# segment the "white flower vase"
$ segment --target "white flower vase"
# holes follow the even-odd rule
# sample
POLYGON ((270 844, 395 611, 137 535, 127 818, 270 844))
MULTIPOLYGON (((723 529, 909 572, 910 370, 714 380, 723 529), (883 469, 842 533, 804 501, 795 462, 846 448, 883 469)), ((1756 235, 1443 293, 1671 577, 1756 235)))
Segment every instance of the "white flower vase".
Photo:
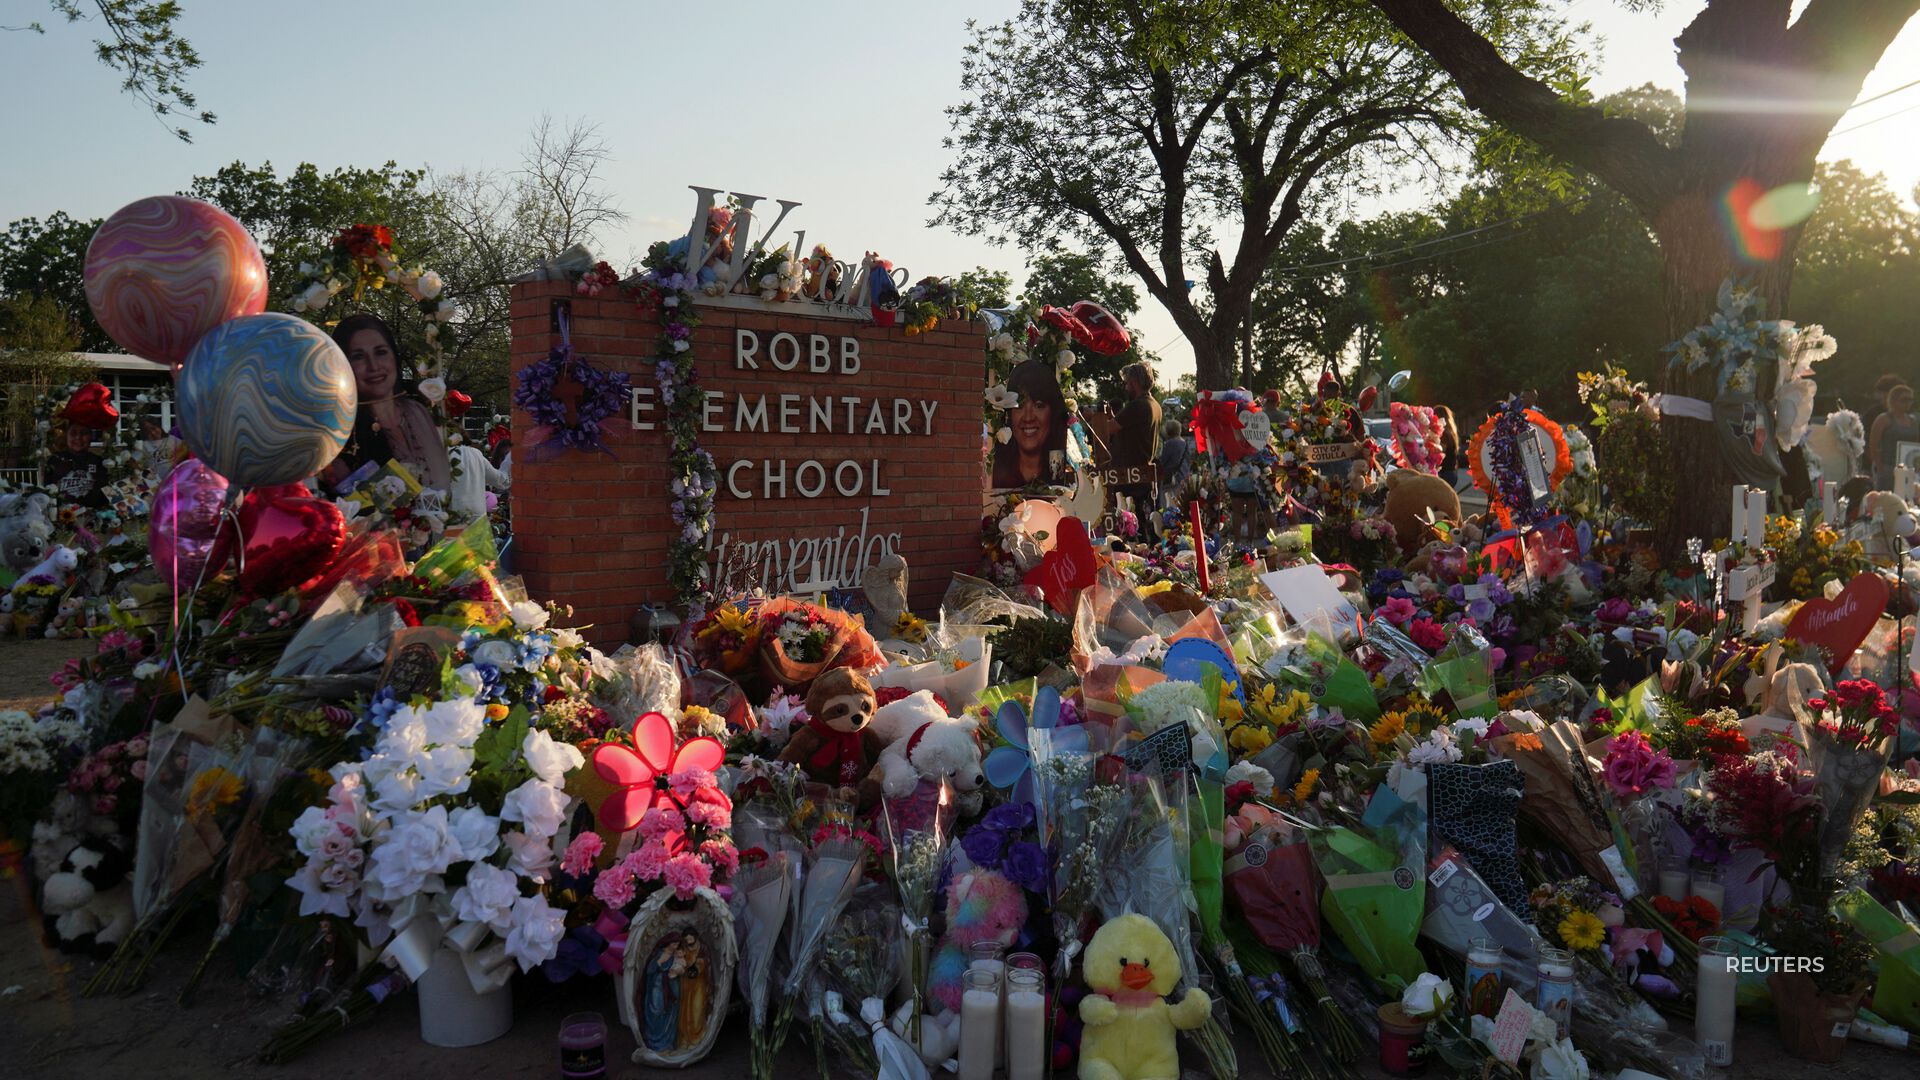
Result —
POLYGON ((511 984, 484 993, 476 992, 459 955, 443 947, 436 952, 433 962, 416 984, 420 1009, 420 1030, 423 1041, 434 1046, 455 1048, 484 1044, 505 1035, 512 1028, 513 1018, 511 984))

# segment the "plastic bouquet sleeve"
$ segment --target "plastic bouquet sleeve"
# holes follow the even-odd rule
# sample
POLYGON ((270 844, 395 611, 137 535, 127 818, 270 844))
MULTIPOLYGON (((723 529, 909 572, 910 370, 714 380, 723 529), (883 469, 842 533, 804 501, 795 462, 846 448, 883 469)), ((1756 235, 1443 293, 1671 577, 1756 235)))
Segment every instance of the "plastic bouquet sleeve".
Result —
POLYGON ((1836 899, 1833 910, 1875 945, 1878 973, 1870 1008, 1909 1031, 1920 1030, 1920 929, 1904 921, 1856 886, 1836 899))
POLYGON ((1303 947, 1318 949, 1321 938, 1321 921, 1318 899, 1324 884, 1316 868, 1306 840, 1278 844, 1274 833, 1261 829, 1223 864, 1224 884, 1246 924, 1265 947, 1284 953, 1303 947))
POLYGON ((1424 912, 1424 855, 1425 813, 1418 803, 1405 802, 1384 787, 1377 790, 1361 826, 1320 829, 1310 834, 1315 861, 1326 883, 1320 906, 1328 925, 1355 956, 1363 970, 1376 981, 1397 991, 1412 983, 1427 967, 1415 943, 1424 912))
POLYGON ((1624 871, 1608 815, 1573 725, 1563 721, 1540 732, 1503 735, 1492 740, 1492 746, 1505 758, 1515 763, 1524 777, 1524 791, 1519 810, 1577 859, 1585 873, 1597 882, 1611 883, 1629 899, 1639 888, 1624 871))
POLYGON ((1506 979, 1512 984, 1517 976, 1528 982, 1532 980, 1532 965, 1524 961, 1533 956, 1541 942, 1534 930, 1495 894, 1460 853, 1449 847, 1442 847, 1427 864, 1428 897, 1427 912, 1420 933, 1453 956, 1464 959, 1474 938, 1491 937, 1500 945, 1509 961, 1506 979))

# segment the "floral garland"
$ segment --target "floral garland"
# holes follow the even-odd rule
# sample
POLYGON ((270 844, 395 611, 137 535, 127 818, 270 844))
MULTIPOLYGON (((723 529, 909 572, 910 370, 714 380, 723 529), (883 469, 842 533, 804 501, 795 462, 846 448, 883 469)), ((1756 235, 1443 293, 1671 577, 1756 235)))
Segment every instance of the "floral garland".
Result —
POLYGON ((1393 436, 1392 452, 1396 462, 1404 468, 1437 475, 1444 458, 1442 443, 1444 425, 1436 411, 1428 406, 1410 406, 1400 402, 1392 402, 1389 406, 1390 424, 1393 436))
POLYGON ((546 358, 520 371, 520 385, 513 394, 513 404, 526 410, 536 423, 531 435, 535 443, 528 454, 535 462, 570 450, 593 451, 612 454, 601 439, 600 424, 618 412, 629 395, 629 376, 626 372, 608 371, 594 365, 573 349, 563 316, 561 342, 551 350, 546 358), (566 405, 554 396, 554 391, 561 378, 571 378, 585 389, 569 422, 566 405))
POLYGON ((1534 499, 1520 454, 1520 439, 1533 437, 1533 431, 1545 432, 1555 448, 1547 481, 1547 494, 1557 490, 1573 470, 1570 447, 1560 426, 1516 398, 1500 412, 1488 418, 1472 438, 1467 459, 1476 486, 1488 495, 1491 506, 1504 529, 1533 526, 1546 518, 1550 511, 1545 499, 1534 499))
POLYGON ((657 307, 661 330, 655 366, 660 402, 667 412, 666 425, 672 441, 669 461, 673 476, 669 486, 673 499, 669 514, 679 530, 669 545, 669 579, 681 604, 704 603, 709 594, 706 542, 710 533, 717 476, 713 458, 698 442, 705 404, 693 358, 690 338, 700 320, 691 307, 699 281, 671 265, 651 261, 650 273, 633 287, 639 302, 653 301, 657 307))
POLYGON ((367 290, 380 290, 392 285, 408 293, 426 320, 425 335, 430 356, 416 360, 414 366, 422 381, 422 389, 437 408, 445 392, 442 382, 438 398, 428 384, 439 380, 444 358, 439 326, 451 320, 457 308, 452 299, 443 296, 444 281, 436 271, 402 265, 395 254, 393 233, 386 225, 357 224, 340 230, 329 244, 326 254, 316 263, 301 263, 299 270, 306 283, 296 291, 288 306, 292 312, 308 315, 327 327, 338 323, 340 316, 332 313, 335 303, 352 288, 347 304, 357 304, 367 290))

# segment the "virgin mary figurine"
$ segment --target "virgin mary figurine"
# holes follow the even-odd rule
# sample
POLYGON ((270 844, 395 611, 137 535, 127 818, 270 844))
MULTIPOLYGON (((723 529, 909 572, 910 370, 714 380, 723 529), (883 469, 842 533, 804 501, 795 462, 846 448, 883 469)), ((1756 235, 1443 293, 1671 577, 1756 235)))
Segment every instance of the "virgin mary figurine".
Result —
POLYGON ((671 939, 661 944, 650 956, 643 975, 642 1026, 644 1039, 649 1049, 657 1051, 670 1051, 676 1048, 679 1035, 679 982, 676 968, 680 968, 678 943, 671 939))

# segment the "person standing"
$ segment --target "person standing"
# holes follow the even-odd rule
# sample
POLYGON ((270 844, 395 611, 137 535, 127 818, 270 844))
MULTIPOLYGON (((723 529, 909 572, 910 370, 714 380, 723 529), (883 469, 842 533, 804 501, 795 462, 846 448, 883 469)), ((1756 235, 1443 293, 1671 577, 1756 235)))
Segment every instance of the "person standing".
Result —
POLYGON ((1439 475, 1458 491, 1461 486, 1461 475, 1467 465, 1463 451, 1461 437, 1456 417, 1451 408, 1443 404, 1436 404, 1433 408, 1442 425, 1441 443, 1442 453, 1439 475))
MULTIPOLYGON (((1161 448, 1161 407, 1151 393, 1153 381, 1152 372, 1143 361, 1126 365, 1122 372, 1123 383, 1129 399, 1119 412, 1110 445, 1112 467, 1121 470, 1137 468, 1143 471, 1155 462, 1161 448)), ((1154 495, 1152 482, 1143 479, 1139 482, 1117 485, 1114 494, 1133 500, 1137 508, 1145 508, 1154 495)))
POLYGON ((61 501, 89 510, 106 508, 107 500, 105 493, 106 469, 104 459, 91 449, 95 429, 76 421, 69 421, 63 433, 64 449, 50 455, 45 471, 46 483, 58 491, 61 501))
POLYGON ((1914 392, 1910 386, 1901 383, 1888 390, 1886 396, 1886 411, 1874 420, 1868 439, 1874 484, 1879 491, 1892 489, 1899 444, 1903 442, 1920 442, 1920 419, 1913 414, 1914 392))
POLYGON ((139 421, 141 462, 150 489, 157 491, 174 466, 174 456, 181 444, 180 440, 164 430, 156 418, 144 415, 139 421))
POLYGON ((1905 385, 1905 380, 1899 376, 1889 373, 1881 375, 1874 383, 1871 402, 1860 414, 1863 430, 1870 432, 1876 420, 1887 411, 1887 395, 1896 386, 1905 385))
POLYGON ((1177 418, 1166 418, 1162 425, 1162 444, 1157 458, 1158 474, 1158 505, 1164 507, 1171 504, 1177 499, 1191 462, 1192 446, 1177 418))
POLYGON ((509 478, 489 460, 481 450, 465 442, 449 448, 449 460, 454 466, 449 497, 449 508, 455 521, 465 523, 482 522, 488 515, 486 492, 505 492, 510 484, 509 478))

